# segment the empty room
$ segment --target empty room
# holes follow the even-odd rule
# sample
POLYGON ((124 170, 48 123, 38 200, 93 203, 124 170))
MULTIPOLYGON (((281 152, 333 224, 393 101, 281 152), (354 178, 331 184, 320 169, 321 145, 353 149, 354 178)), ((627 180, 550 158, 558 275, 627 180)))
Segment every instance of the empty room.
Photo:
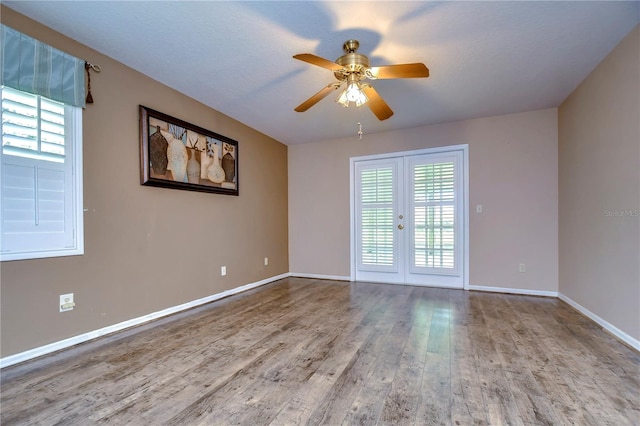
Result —
POLYGON ((640 425, 640 1, 7 1, 0 4, 1 148, 0 157, 0 424, 4 425, 571 425, 640 425))

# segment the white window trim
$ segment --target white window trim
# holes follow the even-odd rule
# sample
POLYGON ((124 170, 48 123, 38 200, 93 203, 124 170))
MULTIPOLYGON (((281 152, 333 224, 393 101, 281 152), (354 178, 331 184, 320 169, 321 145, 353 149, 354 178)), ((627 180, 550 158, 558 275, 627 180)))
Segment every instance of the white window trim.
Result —
MULTIPOLYGON (((0 261, 8 261, 34 259, 80 255, 84 255, 83 200, 83 178, 82 131, 82 108, 66 106, 65 117, 69 112, 71 119, 71 124, 65 130, 65 134, 69 133, 72 137, 72 146, 70 146, 70 155, 67 155, 66 160, 71 160, 72 170, 72 180, 71 185, 73 190, 72 197, 72 209, 73 215, 72 224, 74 228, 74 244, 70 247, 58 249, 25 251, 15 252, 0 252, 0 261)), ((2 166, 2 154, 0 145, 0 177, 2 166)), ((0 213, 2 210, 2 197, 0 197, 0 213)), ((0 227, 2 223, 0 220, 0 227)))

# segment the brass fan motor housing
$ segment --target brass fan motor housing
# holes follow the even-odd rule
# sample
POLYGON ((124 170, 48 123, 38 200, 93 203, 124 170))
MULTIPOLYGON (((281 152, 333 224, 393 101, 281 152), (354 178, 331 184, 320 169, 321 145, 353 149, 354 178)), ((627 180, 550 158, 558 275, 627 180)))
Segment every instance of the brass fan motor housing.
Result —
POLYGON ((344 67, 343 69, 334 73, 337 79, 341 81, 345 80, 349 74, 358 74, 358 80, 363 79, 365 75, 364 70, 370 68, 369 58, 362 54, 356 53, 360 43, 356 40, 347 40, 343 45, 344 55, 339 58, 334 62, 344 67))

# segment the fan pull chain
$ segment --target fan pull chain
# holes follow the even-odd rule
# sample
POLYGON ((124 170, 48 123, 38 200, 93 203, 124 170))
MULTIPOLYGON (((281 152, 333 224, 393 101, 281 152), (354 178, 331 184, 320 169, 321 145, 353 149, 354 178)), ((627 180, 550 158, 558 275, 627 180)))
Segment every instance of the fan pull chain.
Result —
POLYGON ((360 140, 362 140, 363 136, 364 132, 363 134, 362 126, 360 122, 357 123, 358 127, 358 131, 357 134, 360 140))

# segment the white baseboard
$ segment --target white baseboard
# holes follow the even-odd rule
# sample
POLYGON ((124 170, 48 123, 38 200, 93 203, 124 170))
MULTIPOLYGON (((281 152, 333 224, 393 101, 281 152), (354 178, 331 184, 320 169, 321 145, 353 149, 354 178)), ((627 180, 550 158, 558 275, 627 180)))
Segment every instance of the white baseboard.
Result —
POLYGON ((505 288, 501 287, 481 286, 475 285, 469 285, 468 290, 477 291, 491 292, 511 294, 526 295, 535 296, 554 297, 558 297, 558 292, 552 291, 533 290, 527 289, 505 288))
MULTIPOLYGON (((286 273, 209 296, 119 323, 43 346, 5 357, 0 359, 0 369, 64 349, 82 343, 157 319, 166 316, 233 295, 288 277, 293 277, 345 281, 350 281, 350 277, 299 273, 286 273)), ((468 290, 526 295, 552 297, 557 297, 597 323, 610 333, 636 350, 640 351, 640 342, 617 328, 564 295, 557 292, 523 289, 516 289, 486 286, 469 285, 468 290)))
POLYGON ((640 341, 634 338, 616 327, 582 306, 568 297, 560 293, 558 296, 559 299, 565 302, 592 320, 598 324, 614 336, 636 350, 640 352, 640 341))
POLYGON ((301 273, 297 273, 291 272, 293 273, 289 273, 289 276, 294 277, 304 278, 319 279, 327 280, 344 281, 351 281, 351 278, 348 276, 335 276, 329 275, 313 274, 301 273))
POLYGON ((135 326, 166 316, 233 295, 285 278, 290 277, 289 273, 283 274, 252 283, 199 299, 165 309, 99 329, 29 350, 13 355, 8 356, 0 359, 0 369, 44 355, 52 353, 82 343, 135 326))

